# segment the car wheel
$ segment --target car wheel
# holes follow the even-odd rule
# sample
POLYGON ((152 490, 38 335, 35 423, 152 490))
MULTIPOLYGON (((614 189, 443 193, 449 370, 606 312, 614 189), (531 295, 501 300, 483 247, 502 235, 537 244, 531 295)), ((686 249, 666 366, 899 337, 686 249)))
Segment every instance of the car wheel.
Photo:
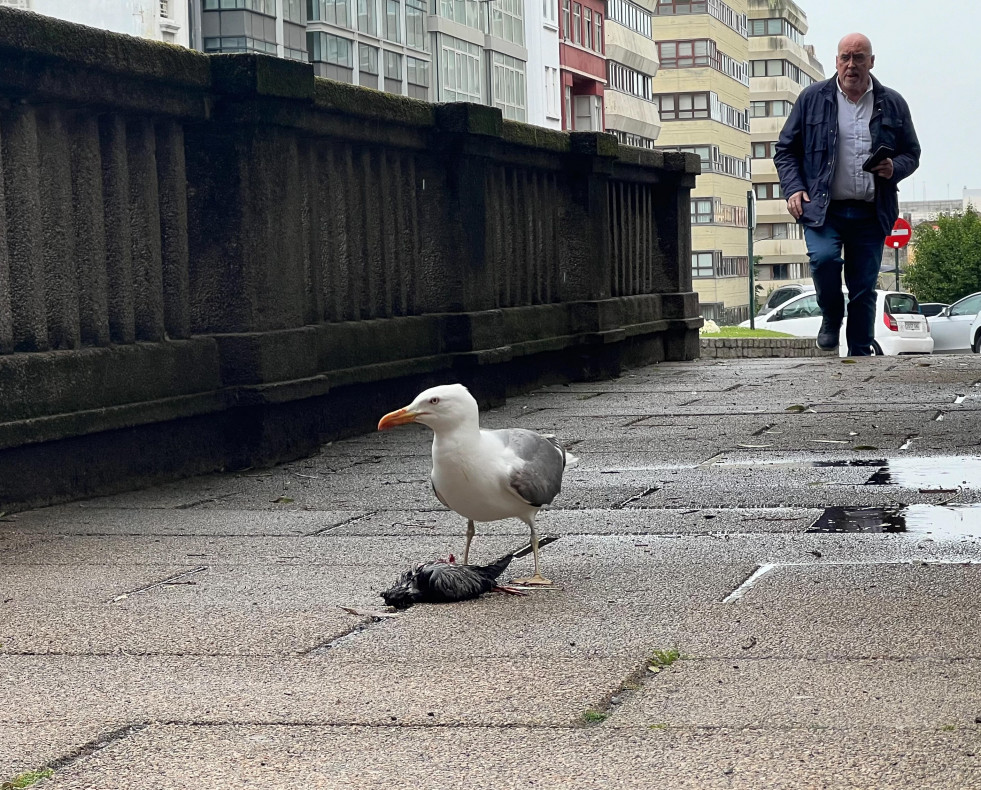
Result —
POLYGON ((883 351, 881 347, 877 342, 873 340, 871 345, 872 351, 872 356, 880 356, 884 355, 883 351))
POLYGON ((971 347, 974 354, 981 353, 981 330, 975 335, 971 347))

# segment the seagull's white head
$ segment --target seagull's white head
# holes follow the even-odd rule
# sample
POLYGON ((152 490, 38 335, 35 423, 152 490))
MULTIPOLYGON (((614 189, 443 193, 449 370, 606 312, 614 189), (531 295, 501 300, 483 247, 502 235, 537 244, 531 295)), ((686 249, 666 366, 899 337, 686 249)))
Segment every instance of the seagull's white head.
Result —
POLYGON ((477 403, 465 386, 458 384, 451 384, 434 387, 421 392, 408 406, 385 415, 378 423, 378 429, 383 430, 412 422, 422 423, 437 432, 456 429, 462 426, 471 426, 475 429, 479 427, 478 408, 477 403))

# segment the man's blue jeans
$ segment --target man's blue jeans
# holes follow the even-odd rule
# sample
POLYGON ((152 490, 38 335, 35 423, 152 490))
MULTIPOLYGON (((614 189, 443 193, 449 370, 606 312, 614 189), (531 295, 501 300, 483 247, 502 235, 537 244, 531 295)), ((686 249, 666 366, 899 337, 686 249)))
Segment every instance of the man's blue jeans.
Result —
POLYGON ((833 327, 840 325, 844 316, 844 298, 842 292, 842 271, 849 296, 846 335, 849 356, 868 356, 872 354, 872 347, 876 306, 876 289, 885 238, 878 220, 874 204, 855 201, 831 201, 824 225, 816 228, 805 226, 804 231, 812 277, 819 306, 826 321, 833 327))

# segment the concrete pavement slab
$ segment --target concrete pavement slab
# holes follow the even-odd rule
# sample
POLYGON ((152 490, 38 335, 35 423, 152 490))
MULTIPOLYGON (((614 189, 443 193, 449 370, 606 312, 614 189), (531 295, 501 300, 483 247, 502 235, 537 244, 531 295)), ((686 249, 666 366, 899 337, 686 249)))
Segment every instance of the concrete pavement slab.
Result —
POLYGON ((89 505, 81 508, 77 503, 14 514, 9 524, 12 534, 105 536, 112 535, 157 536, 174 535, 185 536, 276 536, 305 535, 329 529, 365 514, 362 510, 326 511, 203 509, 96 508, 89 505))
POLYGON ((215 786, 229 789, 314 787, 341 790, 384 790, 412 786, 443 790, 462 788, 485 790, 524 786, 587 790, 645 790, 659 785, 688 790, 781 790, 863 788, 945 790, 974 787, 981 783, 980 736, 973 730, 932 731, 844 728, 826 730, 700 729, 562 729, 546 731, 518 728, 287 727, 151 725, 61 770, 47 786, 63 790, 108 786, 121 789, 168 790, 193 786, 215 786))
POLYGON ((0 656, 0 675, 6 682, 7 709, 0 712, 0 729, 22 721, 66 720, 87 727, 102 722, 115 727, 131 722, 172 721, 238 723, 293 723, 391 725, 570 726, 583 720, 583 711, 601 705, 636 668, 636 662, 610 657, 473 656, 444 660, 369 662, 334 657, 330 651, 271 662, 264 657, 158 656, 0 656))
POLYGON ((950 727, 981 730, 974 720, 981 711, 981 661, 974 659, 943 660, 937 659, 758 659, 742 658, 680 660, 655 675, 648 674, 640 689, 625 693, 604 726, 647 727, 651 726, 753 728, 939 729, 950 727))

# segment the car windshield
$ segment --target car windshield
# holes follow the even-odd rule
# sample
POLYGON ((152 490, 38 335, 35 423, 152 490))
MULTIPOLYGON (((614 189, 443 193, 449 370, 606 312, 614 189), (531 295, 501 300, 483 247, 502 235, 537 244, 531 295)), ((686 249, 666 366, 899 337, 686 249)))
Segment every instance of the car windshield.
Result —
POLYGON ((891 315, 902 314, 914 314, 919 312, 918 304, 916 298, 910 294, 890 294, 886 296, 885 303, 886 312, 891 315))

